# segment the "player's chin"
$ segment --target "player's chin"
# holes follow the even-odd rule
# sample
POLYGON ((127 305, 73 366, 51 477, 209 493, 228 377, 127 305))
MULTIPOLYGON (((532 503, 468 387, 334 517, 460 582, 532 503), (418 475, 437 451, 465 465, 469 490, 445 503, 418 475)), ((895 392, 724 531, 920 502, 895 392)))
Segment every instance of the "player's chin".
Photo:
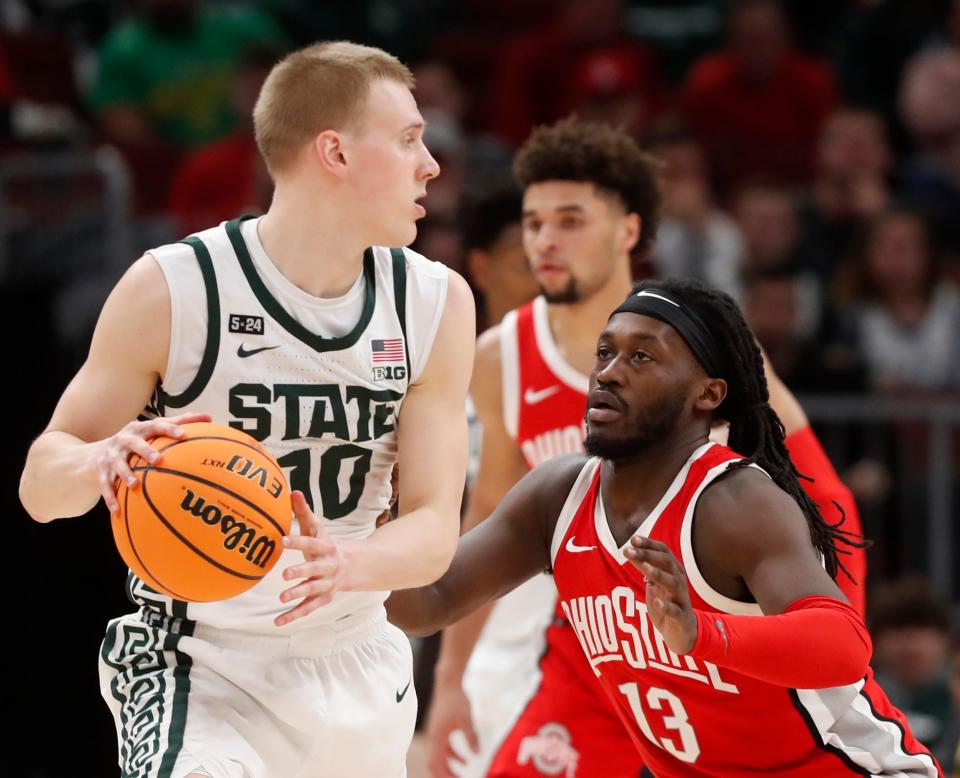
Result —
POLYGON ((615 433, 611 430, 606 430, 601 426, 593 426, 588 422, 584 444, 584 449, 588 455, 599 457, 603 459, 616 460, 628 458, 634 453, 635 442, 629 438, 615 433))
POLYGON ((418 229, 415 221, 412 220, 406 223, 399 223, 383 231, 375 245, 395 247, 407 246, 414 242, 418 234, 418 229))

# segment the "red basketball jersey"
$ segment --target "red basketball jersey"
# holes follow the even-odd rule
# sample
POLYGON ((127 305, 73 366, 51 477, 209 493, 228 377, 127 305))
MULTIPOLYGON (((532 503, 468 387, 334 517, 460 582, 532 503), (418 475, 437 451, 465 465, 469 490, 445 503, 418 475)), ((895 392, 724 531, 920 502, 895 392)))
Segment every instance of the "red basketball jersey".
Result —
MULTIPOLYGON (((589 459, 575 483, 558 520, 550 550, 561 604, 595 673, 628 728, 644 762, 658 778, 673 776, 754 776, 758 774, 810 778, 857 775, 940 776, 935 760, 912 736, 901 713, 892 706, 869 673, 854 685, 815 690, 782 688, 691 657, 671 652, 647 615, 643 574, 626 559, 610 532, 600 495, 600 459, 589 459)), ((758 605, 733 600, 712 589, 700 573, 692 552, 692 521, 697 499, 707 485, 741 457, 728 448, 709 442, 695 451, 636 533, 664 542, 685 567, 692 607, 711 612, 762 615, 758 605)))
POLYGON ((517 442, 530 469, 555 456, 583 452, 584 420, 589 378, 577 371, 563 359, 550 332, 546 300, 539 296, 531 302, 507 314, 501 325, 502 376, 504 420, 506 430, 517 442))

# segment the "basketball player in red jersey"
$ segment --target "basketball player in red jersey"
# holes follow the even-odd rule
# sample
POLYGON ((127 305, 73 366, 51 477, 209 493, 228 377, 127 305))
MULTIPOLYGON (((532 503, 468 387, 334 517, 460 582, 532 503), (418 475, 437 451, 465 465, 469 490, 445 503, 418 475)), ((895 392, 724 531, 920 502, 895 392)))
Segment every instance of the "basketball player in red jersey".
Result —
POLYGON ((942 777, 942 771, 874 681, 868 665, 872 645, 862 620, 832 579, 841 563, 837 548, 854 542, 824 520, 800 485, 784 444, 782 424, 770 406, 760 351, 733 300, 693 282, 666 281, 642 283, 611 316, 598 342, 586 417, 588 458, 578 455, 555 459, 527 475, 507 496, 489 519, 462 538, 451 569, 434 585, 393 595, 390 618, 407 630, 429 633, 547 568, 554 574, 562 607, 596 676, 650 770, 660 778, 770 774, 795 778, 857 775, 942 777), (710 426, 719 418, 729 423, 729 448, 709 441, 710 426))
MULTIPOLYGON (((471 392, 483 430, 479 472, 471 492, 464 529, 478 524, 528 470, 558 455, 581 452, 589 370, 593 363, 596 337, 609 313, 631 289, 630 253, 647 247, 655 237, 657 197, 654 168, 630 137, 608 126, 569 120, 536 130, 518 154, 513 168, 523 192, 522 241, 542 295, 512 312, 479 338, 471 392)), ((519 590, 486 609, 444 632, 428 729, 431 772, 437 778, 457 773, 466 776, 541 776, 540 767, 564 770, 576 761, 578 777, 636 778, 642 768, 625 731, 598 690, 571 628, 557 608, 556 590, 550 578, 540 575, 519 590), (457 728, 465 732, 479 755, 469 759, 465 772, 448 764, 450 733, 457 728)))

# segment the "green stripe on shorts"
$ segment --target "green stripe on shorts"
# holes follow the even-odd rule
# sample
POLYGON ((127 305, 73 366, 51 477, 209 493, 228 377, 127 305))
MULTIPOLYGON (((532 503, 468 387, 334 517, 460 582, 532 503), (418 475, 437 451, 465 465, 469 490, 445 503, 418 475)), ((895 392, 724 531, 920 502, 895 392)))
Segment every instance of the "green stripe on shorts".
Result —
POLYGON ((168 745, 163 757, 158 778, 170 778, 175 762, 183 744, 183 738, 187 716, 188 700, 190 689, 190 671, 192 664, 190 656, 178 650, 181 636, 168 633, 164 643, 165 650, 173 652, 176 658, 176 666, 174 670, 174 697, 171 715, 171 721, 168 733, 168 745))

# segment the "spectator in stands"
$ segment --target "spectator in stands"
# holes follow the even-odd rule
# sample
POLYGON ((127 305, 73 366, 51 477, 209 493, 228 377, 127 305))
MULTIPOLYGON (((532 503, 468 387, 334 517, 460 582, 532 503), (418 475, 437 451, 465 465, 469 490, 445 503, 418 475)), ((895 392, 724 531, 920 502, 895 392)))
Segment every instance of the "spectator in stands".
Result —
POLYGON ((909 577, 879 585, 869 598, 871 617, 869 621, 874 647, 873 663, 877 679, 887 693, 892 703, 903 711, 916 737, 933 751, 937 751, 950 716, 951 698, 949 678, 950 615, 948 606, 924 578, 909 577))
POLYGON ((817 145, 815 180, 801 204, 801 235, 797 262, 800 267, 814 272, 823 283, 828 283, 845 256, 849 254, 855 237, 865 224, 889 205, 891 197, 889 180, 894 162, 883 121, 879 114, 864 109, 842 108, 833 114, 824 125, 817 145))
POLYGON ((888 123, 896 121, 897 93, 905 63, 939 31, 945 29, 949 7, 953 0, 883 0, 883 2, 858 2, 862 7, 851 20, 838 49, 838 71, 844 96, 849 103, 869 108, 880 113, 888 123))
POLYGON ((814 278, 790 265, 753 270, 743 278, 743 308, 745 317, 778 374, 795 389, 802 392, 837 392, 848 393, 865 390, 863 367, 858 354, 842 340, 838 321, 833 311, 826 305, 814 278))
POLYGON ((416 83, 416 94, 418 105, 421 110, 428 110, 441 113, 456 125, 459 130, 463 129, 468 109, 468 96, 456 75, 448 65, 438 60, 432 59, 421 62, 412 68, 416 83))
POLYGON ((507 312, 524 304, 537 294, 538 288, 522 244, 521 218, 522 196, 507 173, 490 181, 485 181, 464 194, 460 212, 463 244, 471 284, 478 297, 478 333, 499 323, 507 312))
POLYGON ((874 220, 838 284, 838 300, 852 306, 854 345, 866 361, 872 387, 880 391, 957 391, 960 384, 960 291, 941 274, 938 251, 924 218, 915 211, 899 207, 886 211, 874 220))
POLYGON ((796 201, 790 189, 775 183, 751 183, 738 190, 733 199, 733 214, 744 243, 743 267, 745 272, 761 271, 792 266, 796 263, 796 254, 799 238, 799 220, 796 201))
POLYGON ((585 56, 573 74, 571 86, 572 96, 572 112, 583 120, 603 123, 622 128, 639 142, 642 138, 651 117, 658 108, 657 96, 644 94, 645 86, 636 67, 635 56, 627 51, 613 49, 599 51, 585 56))
POLYGON ((813 151, 822 124, 838 103, 833 75, 826 63, 799 52, 791 46, 784 12, 776 0, 735 0, 729 18, 729 41, 726 50, 703 58, 693 65, 682 95, 683 113, 703 142, 720 183, 725 190, 761 175, 785 183, 804 183, 811 179, 813 151))
POLYGON ((238 118, 237 128, 229 135, 189 154, 175 174, 170 189, 168 210, 177 220, 180 233, 187 234, 245 213, 262 213, 266 211, 272 194, 272 182, 256 146, 253 134, 252 113, 261 85, 278 58, 279 52, 268 47, 254 46, 245 54, 231 92, 231 104, 238 118))
POLYGON ((631 3, 626 15, 626 26, 630 33, 650 43, 658 52, 665 75, 671 84, 681 84, 692 62, 721 45, 723 37, 724 17, 727 0, 644 0, 631 3))
POLYGON ((90 97, 105 136, 128 153, 142 200, 142 209, 164 204, 169 177, 179 153, 228 135, 238 121, 231 102, 232 83, 244 53, 254 44, 284 46, 283 34, 271 18, 252 7, 201 3, 196 0, 140 0, 137 13, 106 35, 98 53, 97 76, 90 97))
POLYGON ((524 141, 534 126, 552 122, 569 114, 574 106, 573 84, 578 71, 589 57, 600 52, 620 62, 626 62, 635 75, 636 90, 646 96, 650 104, 659 103, 663 89, 660 74, 652 51, 644 44, 626 35, 623 23, 623 0, 563 0, 557 12, 542 26, 518 38, 505 46, 496 64, 490 96, 489 129, 507 143, 518 145, 524 141))
POLYGON ((738 227, 713 201, 707 160, 701 145, 686 128, 674 121, 655 128, 649 138, 648 149, 660 162, 661 219, 651 257, 658 276, 695 277, 741 299, 740 271, 745 249, 738 227))
POLYGON ((960 253, 960 224, 956 218, 960 205, 960 49, 946 48, 921 53, 907 64, 900 92, 900 103, 902 118, 916 148, 916 154, 908 160, 904 170, 903 196, 907 201, 929 211, 943 243, 944 248, 956 255, 960 253))

